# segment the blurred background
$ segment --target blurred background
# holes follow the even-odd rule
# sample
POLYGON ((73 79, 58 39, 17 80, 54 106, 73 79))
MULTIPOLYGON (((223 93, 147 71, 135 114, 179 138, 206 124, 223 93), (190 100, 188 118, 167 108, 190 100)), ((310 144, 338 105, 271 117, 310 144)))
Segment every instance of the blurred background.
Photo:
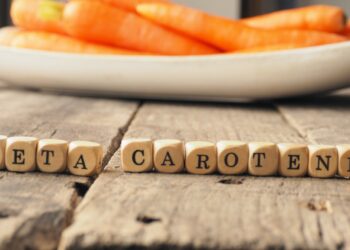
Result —
MULTIPOLYGON (((218 14, 233 18, 247 17, 269 12, 274 10, 292 8, 298 6, 303 6, 313 4, 318 4, 322 3, 336 5, 340 6, 347 10, 348 13, 350 13, 350 0, 173 0, 176 2, 187 5, 195 7, 200 8, 209 12, 218 14)), ((10 24, 10 19, 8 13, 9 8, 11 0, 0 0, 0 26, 4 26, 10 24)))

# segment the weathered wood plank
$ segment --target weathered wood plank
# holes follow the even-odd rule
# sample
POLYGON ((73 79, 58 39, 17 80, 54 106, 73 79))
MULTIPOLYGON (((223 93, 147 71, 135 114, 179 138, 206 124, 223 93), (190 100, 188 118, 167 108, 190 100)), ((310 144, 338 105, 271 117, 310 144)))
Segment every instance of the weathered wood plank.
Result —
POLYGON ((37 174, 17 174, 5 172, 0 172, 0 249, 55 249, 63 229, 68 226, 71 220, 73 211, 84 193, 88 188, 91 183, 89 179, 70 176, 37 174))
POLYGON ((235 249, 264 249, 268 248, 305 249, 334 249, 345 244, 349 231, 348 214, 344 208, 349 205, 349 184, 343 180, 329 180, 325 181, 317 179, 295 179, 291 180, 280 178, 226 177, 212 176, 199 177, 195 176, 177 176, 148 174, 132 175, 132 174, 105 173, 97 181, 77 211, 74 225, 65 231, 62 244, 69 249, 102 249, 107 248, 128 249, 134 247, 157 249, 235 249), (312 203, 322 207, 323 202, 330 202, 333 211, 313 211, 312 203))
POLYGON ((288 102, 280 103, 278 106, 281 112, 285 117, 299 132, 303 136, 313 143, 322 144, 350 144, 350 88, 324 97, 317 97, 306 99, 302 99, 292 102, 288 102))
MULTIPOLYGON (((59 138, 69 140, 83 139, 96 141, 103 144, 108 151, 105 156, 105 162, 107 162, 118 146, 121 135, 119 129, 123 131, 139 105, 135 102, 71 97, 32 92, 13 91, 3 88, 0 93, 0 134, 10 135, 23 135, 36 136, 40 138, 59 138)), ((36 173, 20 174, 0 172, 0 249, 56 249, 61 233, 65 227, 71 223, 72 213, 76 206, 80 201, 80 197, 84 195, 92 181, 87 178, 82 178, 65 175, 48 175, 36 173)))
MULTIPOLYGON (((119 160, 117 156, 110 165, 109 171, 100 176, 76 210, 73 224, 63 234, 60 249, 135 249, 263 249, 271 248, 292 249, 344 249, 349 248, 350 223, 348 209, 350 202, 350 186, 346 180, 324 180, 305 178, 298 179, 210 176, 146 174, 124 174, 119 169, 119 160)), ((177 138, 187 140, 199 139, 204 140, 237 139, 249 141, 302 142, 306 140, 273 108, 264 104, 248 105, 205 105, 150 103, 143 105, 125 137, 177 138)))

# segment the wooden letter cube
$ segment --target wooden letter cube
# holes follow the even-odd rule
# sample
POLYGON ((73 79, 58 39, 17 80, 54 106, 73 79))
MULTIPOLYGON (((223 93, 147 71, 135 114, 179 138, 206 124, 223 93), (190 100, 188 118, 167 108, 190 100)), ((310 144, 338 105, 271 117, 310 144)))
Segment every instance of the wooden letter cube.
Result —
POLYGON ((350 145, 339 145, 338 147, 337 145, 338 153, 338 174, 343 177, 350 177, 350 145))
POLYGON ((44 139, 39 141, 38 145, 37 154, 37 166, 40 171, 48 173, 58 173, 62 172, 66 169, 67 165, 68 149, 68 145, 67 141, 62 140, 50 139, 44 139))
POLYGON ((5 157, 7 137, 5 136, 0 135, 0 170, 6 168, 5 165, 5 157))
POLYGON ((292 144, 285 143, 281 144, 278 144, 280 154, 279 175, 287 177, 302 177, 306 175, 308 171, 309 153, 307 145, 299 144, 292 144))
POLYGON ((209 174, 214 173, 217 169, 217 156, 216 147, 214 143, 208 142, 195 141, 186 143, 186 168, 189 173, 196 174, 209 174))
POLYGON ((158 140, 154 142, 154 166, 159 172, 164 173, 178 173, 183 171, 184 167, 184 146, 182 141, 178 140, 158 140))
POLYGON ((230 175, 239 174, 243 174, 247 172, 248 168, 248 161, 249 153, 248 144, 243 142, 235 141, 221 141, 217 143, 218 170, 221 174, 230 175))
POLYGON ((37 150, 38 139, 33 137, 12 137, 8 138, 6 148, 6 157, 5 161, 7 169, 10 171, 19 172, 25 172, 34 171, 36 168, 36 148, 37 150))
POLYGON ((103 147, 99 144, 94 142, 82 141, 74 141, 69 144, 68 155, 68 168, 71 173, 78 176, 92 176, 100 173, 102 169, 103 147))
POLYGON ((128 139, 122 141, 121 148, 121 161, 122 167, 125 172, 132 172, 137 173, 148 172, 153 169, 153 145, 152 140, 148 139, 128 139))
POLYGON ((277 145, 273 143, 255 142, 257 143, 249 143, 249 160, 248 169, 250 174, 257 176, 271 176, 276 174, 278 170, 279 156, 277 145))
POLYGON ((310 145, 309 148, 310 155, 309 156, 309 163, 308 172, 310 177, 326 178, 333 177, 337 173, 338 167, 338 153, 336 147, 331 146, 317 145, 310 145))

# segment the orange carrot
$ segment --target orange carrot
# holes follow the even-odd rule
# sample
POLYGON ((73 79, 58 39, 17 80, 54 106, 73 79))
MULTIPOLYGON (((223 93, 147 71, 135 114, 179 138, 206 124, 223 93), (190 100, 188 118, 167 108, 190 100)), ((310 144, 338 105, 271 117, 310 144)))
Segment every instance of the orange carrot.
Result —
MULTIPOLYGON (((60 22, 55 20, 44 20, 44 18, 40 17, 39 9, 40 1, 36 0, 15 0, 11 7, 11 15, 13 23, 17 26, 25 29, 32 30, 52 32, 56 33, 65 34, 64 30, 60 22)), ((59 8, 64 6, 56 1, 52 8, 59 8)), ((47 11, 46 9, 42 11, 47 11)))
POLYGON ((338 35, 313 31, 308 31, 292 30, 288 31, 259 29, 246 26, 238 21, 232 20, 207 14, 200 11, 179 5, 154 3, 155 4, 142 4, 137 6, 138 13, 149 19, 167 27, 213 45, 226 51, 233 51, 256 47, 267 46, 279 44, 299 44, 304 47, 347 41, 345 37, 338 35))
POLYGON ((0 45, 3 46, 10 46, 15 37, 22 32, 24 32, 20 29, 15 27, 5 27, 0 29, 0 45))
POLYGON ((321 5, 316 5, 312 6, 305 7, 288 10, 279 11, 264 15, 262 15, 250 18, 244 19, 241 22, 252 27, 260 28, 273 29, 294 29, 311 30, 327 32, 334 33, 339 33, 343 31, 345 27, 346 21, 346 16, 343 9, 335 6, 321 5))
POLYGON ((202 43, 167 30, 149 21, 142 18, 135 14, 116 8, 111 7, 98 1, 87 1, 82 0, 69 2, 65 7, 62 16, 62 21, 68 34, 79 39, 121 47, 134 50, 158 54, 171 55, 196 55, 217 53, 217 50, 202 43))
POLYGON ((103 46, 98 45, 85 42, 72 38, 62 35, 52 33, 42 32, 29 31, 25 31, 20 33, 15 37, 11 43, 11 47, 31 49, 38 50, 50 51, 71 53, 90 54, 123 54, 127 55, 140 54, 135 52, 103 46))
POLYGON ((235 51, 234 53, 252 53, 267 52, 278 51, 289 50, 301 48, 305 47, 300 45, 294 44, 280 44, 276 45, 266 46, 259 47, 255 47, 247 49, 235 51))
MULTIPOLYGON (((134 12, 136 11, 136 7, 138 4, 147 3, 154 3, 158 2, 167 3, 170 1, 166 0, 98 0, 101 2, 111 5, 115 7, 121 8, 126 10, 134 12)), ((90 1, 92 0, 88 0, 86 1, 90 1)))

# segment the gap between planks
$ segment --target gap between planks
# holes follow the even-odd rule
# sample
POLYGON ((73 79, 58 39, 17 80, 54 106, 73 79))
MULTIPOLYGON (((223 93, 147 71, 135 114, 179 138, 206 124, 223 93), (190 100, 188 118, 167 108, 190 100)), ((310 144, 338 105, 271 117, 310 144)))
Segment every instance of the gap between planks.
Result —
MULTIPOLYGON (((126 131, 141 104, 133 100, 133 102, 95 98, 69 96, 42 92, 22 91, 4 87, 0 94, 0 101, 5 108, 0 115, 2 119, 8 121, 0 126, 2 133, 9 135, 29 135, 44 138, 58 137, 67 140, 83 139, 97 141, 113 152, 113 144, 122 138, 119 130, 115 132, 115 128, 121 128, 126 131)), ((86 178, 80 178, 67 175, 48 175, 37 173, 19 174, 4 172, 0 172, 0 184, 2 184, 3 192, 0 217, 0 226, 7 229, 7 234, 3 235, 0 249, 12 249, 11 247, 18 249, 42 247, 46 249, 50 249, 57 245, 65 228, 72 223, 75 209, 87 192, 93 180, 86 178), (13 186, 16 182, 21 186, 17 189, 18 195, 13 194, 13 186), (35 189, 29 186, 34 184, 35 189), (44 241, 42 234, 46 235, 44 241), (40 198, 39 202, 34 202, 40 198)), ((109 160, 110 156, 106 155, 106 164, 109 160)))
MULTIPOLYGON (((342 228, 335 220, 339 221, 345 219, 344 214, 326 215, 331 212, 327 205, 322 203, 325 199, 329 199, 335 203, 337 211, 342 209, 342 205, 337 203, 346 203, 345 197, 337 197, 341 189, 340 184, 343 188, 347 187, 345 181, 337 182, 332 180, 328 181, 298 179, 287 181, 282 178, 267 178, 233 177, 219 177, 217 176, 200 178, 195 176, 186 175, 181 178, 177 179, 179 183, 175 183, 174 177, 165 175, 161 176, 156 174, 139 174, 141 175, 124 174, 117 169, 117 173, 105 173, 100 180, 104 178, 106 182, 95 183, 89 190, 94 189, 79 207, 80 207, 79 215, 77 219, 78 223, 75 228, 79 225, 90 226, 86 224, 87 214, 83 215, 81 210, 87 210, 91 212, 91 202, 97 203, 102 202, 103 211, 107 214, 111 215, 114 213, 106 209, 106 207, 111 207, 112 204, 117 206, 113 208, 120 212, 119 216, 124 213, 126 217, 134 213, 138 208, 141 212, 141 205, 136 203, 128 208, 129 203, 125 193, 125 186, 130 185, 138 192, 143 193, 138 196, 140 203, 148 204, 148 199, 153 199, 158 196, 152 197, 146 197, 147 192, 143 188, 148 190, 150 194, 158 192, 162 199, 170 199, 177 194, 173 192, 169 198, 163 192, 161 188, 168 187, 170 193, 172 187, 176 185, 184 189, 183 192, 189 188, 194 192, 198 191, 197 188, 203 184, 203 179, 207 180, 209 185, 212 181, 215 183, 230 184, 236 184, 240 185, 244 182, 249 188, 241 188, 236 192, 237 198, 243 191, 249 196, 258 191, 258 187, 266 187, 264 192, 257 194, 262 195, 267 199, 258 199, 254 200, 260 207, 262 214, 257 218, 263 222, 260 226, 273 230, 275 240, 267 240, 269 236, 264 234, 265 240, 255 242, 259 235, 259 230, 253 231, 254 235, 245 239, 242 237, 241 245, 231 242, 230 238, 222 237, 230 246, 239 248, 243 246, 254 248, 255 247, 287 247, 293 247, 297 246, 318 247, 323 247, 327 246, 331 248, 337 243, 337 247, 347 246, 347 242, 343 241, 344 237, 343 233, 347 230, 346 225, 342 228), (299 241, 293 244, 293 240, 288 240, 282 238, 285 236, 282 229, 289 229, 288 223, 281 223, 288 221, 290 216, 294 216, 293 218, 296 222, 292 231, 292 236, 299 241), (289 211, 297 210, 297 214, 281 213, 282 210, 270 209, 272 206, 283 207, 289 211), (117 197, 112 197, 108 194, 111 188, 122 192, 121 194, 124 198, 117 197), (277 217, 273 216, 276 212, 280 212, 277 216, 282 216, 280 225, 274 221, 277 217), (295 200, 309 200, 309 202, 304 204, 295 203, 295 200), (309 212, 311 211, 318 211, 318 209, 327 210, 324 214, 309 212), (103 202, 109 197, 112 199, 111 204, 103 202), (123 211, 126 205, 126 210, 136 210, 131 213, 128 211, 123 211), (284 195, 288 196, 290 200, 284 200, 284 195), (293 205, 292 209, 284 204, 293 205), (106 183, 110 184, 110 187, 104 187, 106 183), (268 192, 273 192, 271 196, 267 195, 268 192), (326 229, 337 229, 333 231, 329 230, 323 231, 326 229), (280 190, 273 191, 278 186, 280 190), (299 190, 294 190, 295 187, 299 187, 299 190), (302 233, 297 233, 300 229, 302 233), (148 184, 152 183, 151 188, 148 184), (114 200, 118 200, 115 204, 114 200), (125 201, 125 204, 120 204, 125 201), (247 245, 243 244, 245 241, 247 245)), ((162 234, 157 238, 151 227, 141 226, 138 224, 132 224, 128 230, 120 226, 120 232, 113 234, 114 231, 110 228, 108 224, 103 225, 107 228, 105 232, 108 233, 107 238, 96 236, 96 226, 94 223, 93 231, 89 231, 85 227, 81 227, 81 233, 77 232, 68 244, 68 249, 96 247, 102 248, 108 246, 120 247, 122 249, 134 246, 144 247, 148 244, 157 242, 169 248, 174 241, 170 242, 164 241, 169 239, 170 236, 175 237, 175 241, 182 242, 185 245, 173 245, 174 248, 187 249, 196 248, 196 246, 189 246, 187 238, 176 238, 176 233, 168 236, 162 234), (135 239, 136 234, 143 238, 131 244, 128 240, 135 239), (142 227, 139 232, 134 235, 129 230, 138 228, 142 227), (127 240, 120 238, 113 240, 112 236, 116 237, 121 235, 125 234, 127 240), (100 245, 93 245, 100 240, 100 245)), ((145 116, 148 110, 150 116, 154 116, 159 119, 163 116, 170 117, 169 112, 177 110, 170 107, 178 105, 169 105, 170 109, 168 113, 159 113, 155 108, 159 102, 155 104, 147 101, 146 105, 141 105, 130 122, 128 128, 132 127, 132 130, 128 133, 127 137, 140 136, 144 134, 148 135, 152 134, 155 140, 159 135, 169 135, 181 137, 180 139, 206 139, 204 134, 200 131, 196 131, 196 127, 191 130, 181 129, 175 121, 170 124, 174 125, 167 131, 163 124, 154 124, 155 118, 145 116), (188 138, 192 135, 185 132, 192 132, 194 138, 188 138), (157 127, 159 129, 158 133, 153 133, 157 127), (144 122, 143 118, 150 118, 144 122)), ((262 130, 263 126, 254 127, 257 131, 251 131, 257 133, 259 139, 268 136, 273 140, 280 139, 287 139, 298 140, 306 142, 311 142, 309 137, 304 135, 298 128, 297 124, 293 124, 291 119, 282 112, 278 105, 269 103, 266 107, 267 111, 274 112, 278 113, 285 125, 281 124, 281 134, 276 136, 272 135, 269 127, 266 128, 270 134, 265 134, 262 130), (288 126, 291 129, 284 131, 283 128, 288 126), (285 132, 289 135, 286 137, 281 137, 285 132)), ((147 211, 137 217, 137 220, 145 224, 149 223, 153 225, 154 230, 163 226, 164 221, 170 224, 173 224, 172 215, 179 219, 183 219, 176 210, 168 212, 172 208, 155 206, 150 206, 147 211), (163 222, 156 222, 163 219, 163 222)), ((201 123, 197 121, 195 123, 196 118, 201 119, 202 113, 210 113, 211 109, 215 110, 214 105, 208 105, 179 104, 190 110, 196 108, 203 110, 194 114, 200 115, 196 117, 189 116, 194 123, 195 126, 201 123)), ((250 137, 244 129, 243 124, 243 135, 235 135, 235 127, 230 127, 230 130, 225 131, 227 137, 233 136, 244 140, 250 137)), ((225 139, 223 138, 217 138, 217 134, 224 133, 205 125, 197 128, 207 128, 208 138, 213 139, 225 139)), ((221 193, 225 193, 229 187, 224 188, 213 183, 216 190, 212 198, 217 199, 218 203, 222 202, 216 194, 221 193)), ((245 106, 233 105, 231 109, 242 109, 237 115, 242 115, 245 110, 245 106)), ((227 109, 228 112, 219 110, 226 110, 225 105, 219 105, 217 112, 222 112, 222 114, 228 114, 231 108, 227 109)), ((113 164, 119 166, 118 157, 113 157, 113 161, 110 161, 109 165, 113 164)), ((209 247, 213 249, 218 247, 217 243, 221 241, 213 241, 209 247)), ((123 225, 119 222, 131 222, 126 219, 121 218, 116 226, 123 225)), ((202 240, 198 240, 199 247, 204 247, 203 242, 204 244, 205 236, 202 240)), ((165 207, 165 203, 160 200, 157 204, 165 207)), ((197 195, 202 195, 206 198, 202 191, 197 193, 197 195)), ((254 121, 244 117, 240 117, 247 121, 254 121)), ((173 230, 177 230, 182 227, 175 226, 173 230)), ((253 214, 247 212, 246 216, 253 216, 253 214)), ((182 222, 181 226, 187 226, 186 222, 182 222)), ((152 245, 156 249, 162 245, 152 245)), ((231 120, 222 119, 222 122, 227 122, 231 120)), ((227 213, 225 210, 221 210, 223 214, 227 213)), ((245 199, 239 201, 244 204, 245 199)), ((214 114, 213 117, 221 117, 214 114)), ((121 141, 125 134, 120 137, 121 141)), ((238 214, 240 209, 236 208, 238 214)), ((166 102, 164 106, 169 106, 166 102)), ((187 125, 192 125, 190 121, 187 125)), ((223 244, 220 248, 224 249, 223 244)), ((197 206, 193 209, 199 209, 197 206)), ((165 111, 164 108, 159 110, 165 111)), ((118 216, 115 211, 114 215, 118 216)), ((254 226, 249 229, 253 230, 254 226)), ((184 118, 180 116, 180 120, 184 118)), ((230 195, 229 191, 226 195, 230 195)), ((249 225, 245 222, 245 226, 249 225)), ((190 204, 190 201, 185 204, 190 204)), ((112 221, 108 220, 109 224, 112 221)), ((166 231, 164 227, 162 230, 166 231)), ((119 152, 118 150, 115 155, 119 152)))
MULTIPOLYGON (((119 128, 117 133, 115 137, 112 138, 107 150, 104 156, 103 161, 103 171, 105 171, 105 169, 108 165, 113 156, 115 155, 121 144, 121 142, 124 136, 128 130, 133 121, 137 115, 143 104, 144 103, 140 101, 136 108, 125 125, 119 128)), ((77 193, 77 194, 80 199, 79 201, 74 202, 69 220, 66 226, 66 227, 62 230, 60 239, 61 238, 63 233, 65 230, 67 228, 71 225, 74 219, 74 216, 75 210, 80 202, 83 200, 87 192, 93 187, 94 183, 99 177, 99 175, 94 178, 90 178, 91 182, 89 185, 78 185, 81 183, 74 183, 74 188, 76 189, 77 193)))
POLYGON ((128 130, 132 122, 135 118, 137 115, 143 104, 143 102, 140 102, 125 125, 119 128, 117 133, 115 137, 113 137, 107 150, 103 160, 103 172, 109 163, 111 159, 115 154, 119 148, 121 144, 121 142, 124 136, 128 130))
MULTIPOLYGON (((242 177, 206 176, 202 177, 193 175, 173 176, 154 174, 124 174, 119 170, 102 174, 78 208, 76 220, 71 229, 65 230, 61 249, 91 249, 95 247, 102 248, 109 246, 125 249, 135 246, 143 247, 148 246, 155 250, 160 246, 182 249, 203 248, 208 237, 212 241, 208 248, 225 249, 224 242, 228 243, 228 248, 244 246, 234 242, 228 235, 221 236, 221 241, 212 237, 215 233, 208 229, 207 236, 203 235, 196 240, 196 245, 190 245, 191 234, 166 234, 188 227, 186 216, 195 216, 192 212, 187 211, 188 215, 179 212, 168 206, 167 199, 172 204, 177 204, 175 200, 186 209, 191 204, 194 211, 203 211, 191 200, 185 200, 189 192, 194 192, 199 200, 207 199, 204 186, 211 185, 213 199, 218 199, 212 204, 221 204, 225 196, 237 195, 242 192, 252 194, 260 187, 266 187, 266 191, 272 191, 276 185, 293 187, 300 185, 307 186, 308 181, 300 180, 285 183, 284 179, 278 178, 254 178, 246 177, 242 182, 242 177), (230 187, 223 187, 218 184, 239 184, 244 182, 250 189, 240 188, 237 193, 230 187), (89 225, 88 213, 93 211, 101 216, 101 222, 96 221, 89 225), (176 193, 174 187, 178 188, 185 197, 176 193), (112 229, 108 223, 112 223, 114 227, 119 228, 118 232, 112 229), (131 204, 130 195, 139 202, 131 204), (149 223, 154 226, 148 227, 142 224, 149 223), (178 224, 172 224, 175 219, 179 220, 178 224), (160 219, 163 222, 151 223, 160 219), (133 221, 133 217, 142 223, 133 221), (166 230, 165 225, 172 226, 166 230), (152 205, 149 200, 158 204, 152 205), (157 229, 163 229, 158 232, 153 232, 157 229), (142 207, 145 203, 150 207, 142 207), (137 213, 143 209, 143 214, 137 213), (102 221, 107 218, 106 224, 102 221), (128 184, 130 190, 127 194, 128 184)), ((304 140, 282 117, 272 104, 252 105, 223 105, 183 103, 161 103, 147 102, 139 111, 137 116, 131 123, 126 137, 151 136, 151 139, 171 137, 188 140, 197 140, 238 139, 247 140, 252 139, 277 141, 282 139, 300 142, 304 140), (247 128, 247 125, 260 120, 263 123, 247 128), (210 119, 219 119, 211 123, 206 122, 210 119), (174 116, 175 112, 179 112, 178 116, 174 116), (212 114, 211 118, 206 116, 212 114)), ((200 217, 196 217, 202 224, 215 223, 215 219, 223 219, 210 213, 212 221, 200 217)), ((241 244, 252 244, 259 231, 255 231, 255 236, 245 238, 241 237, 241 244)), ((266 208, 270 207, 275 196, 267 196, 266 208)), ((118 157, 114 157, 109 166, 119 166, 118 157)), ((231 215, 231 222, 237 220, 231 213, 224 209, 221 214, 231 215)), ((281 246, 278 242, 259 242, 253 244, 263 244, 274 244, 281 246)), ((288 194, 292 200, 298 199, 298 194, 288 194)), ((212 211, 213 207, 209 204, 204 207, 212 211)), ((260 205, 261 198, 253 201, 260 205)), ((282 199, 276 190, 277 200, 282 199)), ((237 212, 242 211, 237 207, 232 207, 237 212)), ((253 223, 248 222, 249 228, 254 227, 253 223)), ((269 224, 267 219, 262 226, 269 224)), ((247 218, 252 215, 248 210, 247 218)), ((279 227, 273 223, 276 231, 279 227)), ((196 230, 203 231, 193 225, 196 230)), ((240 203, 248 202, 243 199, 240 203)), ((318 180, 313 182, 317 186, 318 180)), ((267 214, 273 213, 267 210, 267 214)))

